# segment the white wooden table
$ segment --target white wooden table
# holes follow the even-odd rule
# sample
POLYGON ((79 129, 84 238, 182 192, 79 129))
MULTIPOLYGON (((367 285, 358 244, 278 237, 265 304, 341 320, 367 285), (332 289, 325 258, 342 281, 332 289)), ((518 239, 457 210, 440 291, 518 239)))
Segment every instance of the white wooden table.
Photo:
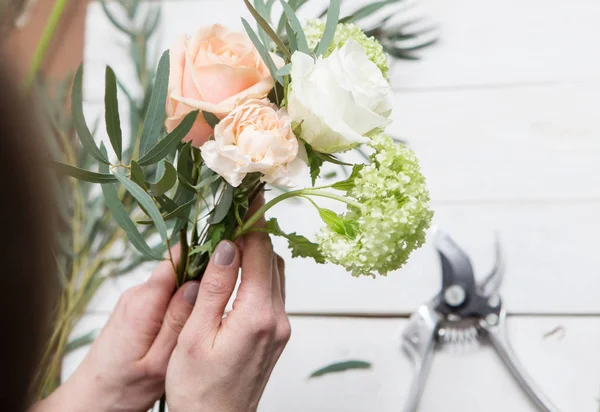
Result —
MULTIPOLYGON (((508 320, 513 347, 532 376, 563 412, 597 412, 600 384, 600 229, 600 2, 593 0, 506 0, 429 0, 419 6, 442 26, 440 43, 423 52, 421 62, 394 61, 391 76, 396 95, 392 132, 407 139, 420 158, 431 189, 436 225, 451 234, 471 255, 477 272, 483 274, 492 265, 494 233, 498 233, 506 253, 507 269, 502 291, 510 316, 508 320), (558 326, 564 328, 564 334, 543 336, 558 326)), ((438 291, 440 280, 439 262, 431 244, 416 252, 406 268, 381 279, 354 279, 339 268, 298 260, 288 263, 288 307, 295 333, 275 372, 260 408, 263 412, 288 411, 392 412, 401 410, 412 374, 411 366, 399 348, 399 337, 408 314, 438 291), (351 358, 371 360, 374 369, 307 380, 309 373, 331 362, 351 358)), ((485 346, 458 353, 441 352, 435 359, 420 411, 464 410, 468 412, 535 411, 490 348, 485 346)), ((109 23, 98 4, 92 3, 88 12, 85 49, 85 95, 87 115, 96 116, 102 110, 104 66, 109 63, 126 85, 135 81, 126 51, 118 45, 125 40, 109 23)), ((163 18, 154 46, 157 57, 181 33, 191 33, 199 26, 216 22, 241 29, 240 16, 249 17, 241 0, 164 1, 163 18)), ((108 283, 94 300, 79 330, 84 331, 101 326, 123 289, 142 280, 148 272, 143 270, 108 283)), ((312 234, 320 224, 307 208, 289 205, 276 211, 286 229, 312 234)), ((312 0, 303 12, 307 17, 322 9, 325 0, 312 0)), ((83 350, 70 355, 64 373, 68 375, 84 354, 83 350)))

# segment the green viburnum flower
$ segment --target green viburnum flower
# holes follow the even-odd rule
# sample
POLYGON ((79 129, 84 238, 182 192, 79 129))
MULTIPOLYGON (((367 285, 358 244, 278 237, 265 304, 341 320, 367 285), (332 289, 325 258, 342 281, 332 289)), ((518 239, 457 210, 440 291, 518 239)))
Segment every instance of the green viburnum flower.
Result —
MULTIPOLYGON (((378 66, 385 78, 387 78, 389 68, 387 58, 382 46, 376 38, 367 36, 357 25, 341 23, 337 26, 333 41, 325 55, 326 58, 334 49, 342 47, 348 39, 353 39, 363 47, 369 59, 378 66)), ((325 23, 318 19, 313 19, 306 22, 304 29, 308 44, 311 49, 314 49, 322 37, 325 29, 325 23)))
POLYGON ((347 191, 348 198, 354 199, 361 207, 349 206, 347 212, 337 218, 337 224, 329 224, 316 236, 320 251, 328 261, 343 266, 357 277, 363 275, 374 277, 376 272, 385 276, 388 272, 401 268, 406 262, 413 251, 424 244, 427 230, 430 225, 433 213, 429 206, 430 197, 416 157, 413 151, 405 146, 395 142, 388 136, 382 133, 375 136, 370 144, 376 151, 370 157, 371 164, 361 167, 356 167, 351 178, 332 187, 347 191))

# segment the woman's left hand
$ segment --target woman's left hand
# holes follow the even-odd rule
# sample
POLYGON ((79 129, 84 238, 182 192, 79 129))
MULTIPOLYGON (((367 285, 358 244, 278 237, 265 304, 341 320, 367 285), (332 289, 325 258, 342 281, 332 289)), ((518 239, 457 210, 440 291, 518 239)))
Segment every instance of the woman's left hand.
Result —
MULTIPOLYGON (((49 397, 35 406, 31 412, 66 411, 131 412, 147 411, 164 392, 166 369, 180 332, 191 313, 197 296, 199 282, 188 282, 173 295, 176 287, 171 261, 162 261, 147 281, 124 292, 109 320, 82 363, 68 381, 49 397)), ((180 254, 177 247, 172 253, 180 254)))

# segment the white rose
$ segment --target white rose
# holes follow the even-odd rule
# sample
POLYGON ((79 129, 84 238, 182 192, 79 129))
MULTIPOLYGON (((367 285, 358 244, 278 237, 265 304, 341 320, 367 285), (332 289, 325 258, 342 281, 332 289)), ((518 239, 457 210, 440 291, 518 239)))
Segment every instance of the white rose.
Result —
POLYGON ((389 98, 391 87, 378 68, 367 56, 363 48, 353 40, 348 40, 342 48, 334 50, 328 57, 315 60, 310 56, 296 51, 292 57, 291 83, 287 108, 294 121, 301 123, 301 137, 318 152, 331 153, 345 151, 370 140, 364 136, 375 128, 383 128, 390 123, 391 102, 389 98))
POLYGON ((267 99, 250 99, 241 103, 216 125, 214 132, 214 140, 206 142, 201 148, 202 156, 207 167, 219 174, 230 184, 235 187, 239 186, 246 175, 255 172, 263 173, 262 181, 276 185, 291 187, 308 173, 304 146, 299 144, 298 140, 292 131, 292 120, 284 109, 280 109, 267 99))

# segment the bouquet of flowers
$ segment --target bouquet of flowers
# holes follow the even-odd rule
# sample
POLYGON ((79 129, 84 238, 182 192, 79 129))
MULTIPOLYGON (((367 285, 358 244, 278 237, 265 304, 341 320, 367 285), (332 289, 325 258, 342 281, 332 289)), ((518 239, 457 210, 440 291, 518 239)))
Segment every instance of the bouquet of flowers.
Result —
POLYGON ((178 284, 201 277, 214 250, 222 239, 234 240, 255 229, 287 239, 293 257, 313 258, 317 263, 329 262, 343 266, 355 276, 384 275, 403 266, 411 252, 422 245, 433 214, 429 206, 429 195, 414 152, 385 134, 391 111, 391 90, 387 77, 387 58, 381 44, 353 24, 340 23, 340 0, 331 0, 326 20, 301 23, 294 10, 297 2, 280 0, 283 12, 276 30, 270 20, 274 0, 243 0, 257 23, 256 29, 242 18, 245 33, 234 31, 217 24, 199 29, 192 37, 182 36, 160 59, 142 127, 130 151, 123 151, 115 73, 106 67, 105 118, 111 149, 95 142, 84 117, 82 105, 82 69, 77 70, 72 91, 72 118, 79 138, 86 151, 100 164, 97 172, 62 163, 55 163, 59 172, 91 183, 99 183, 113 219, 125 232, 130 243, 148 259, 160 259, 177 241, 181 246, 181 260, 173 264, 178 284), (268 219, 264 227, 255 228, 255 223, 270 209, 290 197, 304 199, 308 207, 315 207, 324 224, 313 240, 296 233, 286 233, 275 219, 268 219), (352 168, 346 179, 315 187, 322 166, 326 161, 352 168), (285 189, 249 216, 249 205, 266 185, 285 189), (369 152, 367 163, 349 164, 341 161, 338 154, 362 147, 369 152), (319 198, 330 198, 346 205, 342 214, 318 205, 319 198), (152 224, 160 241, 153 246, 142 234, 152 224), (310 175, 313 186, 298 187, 310 175))

